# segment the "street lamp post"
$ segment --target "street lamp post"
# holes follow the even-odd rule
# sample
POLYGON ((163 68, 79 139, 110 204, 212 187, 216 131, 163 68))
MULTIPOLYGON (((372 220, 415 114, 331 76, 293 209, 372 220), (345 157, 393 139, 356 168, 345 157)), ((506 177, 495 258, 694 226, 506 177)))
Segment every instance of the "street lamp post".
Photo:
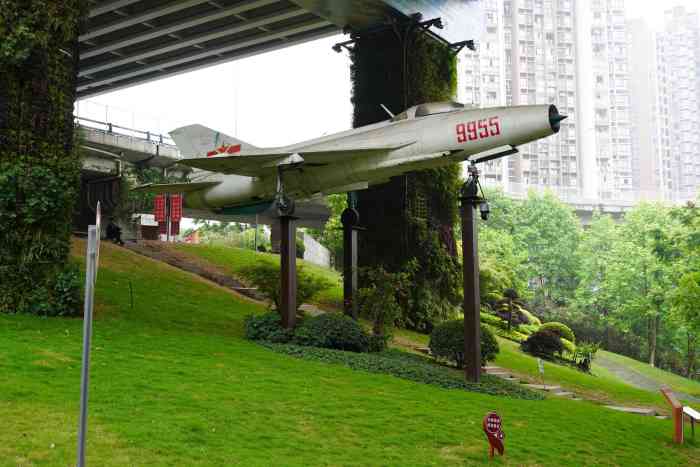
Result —
POLYGON ((461 209, 463 261, 463 282, 464 300, 463 304, 464 322, 464 357, 465 379, 470 382, 479 382, 481 369, 480 334, 480 304, 479 281, 478 238, 476 209, 480 210, 482 219, 486 220, 489 213, 489 207, 483 195, 479 181, 479 172, 474 163, 468 169, 469 177, 462 187, 460 195, 461 209))

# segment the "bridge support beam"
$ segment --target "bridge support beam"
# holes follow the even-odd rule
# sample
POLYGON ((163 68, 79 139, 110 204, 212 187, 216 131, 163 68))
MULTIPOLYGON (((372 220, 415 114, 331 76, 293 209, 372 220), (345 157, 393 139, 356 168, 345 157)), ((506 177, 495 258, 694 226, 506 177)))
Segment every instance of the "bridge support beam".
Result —
MULTIPOLYGON (((416 266, 409 298, 402 298, 402 318, 411 328, 426 332, 445 317, 442 311, 459 304, 460 275, 453 229, 457 216, 457 192, 459 184, 459 165, 444 168, 424 171, 393 178, 386 184, 374 186, 358 192, 358 209, 364 230, 359 237, 358 264, 360 268, 381 266, 389 272, 408 271, 415 258, 416 266), (446 304, 442 308, 434 303, 446 304)), ((351 52, 352 65, 353 125, 357 127, 385 120, 389 117, 380 105, 397 114, 408 107, 426 102, 452 100, 456 90, 456 60, 451 50, 428 35, 415 23, 396 24, 382 30, 358 34, 351 52)), ((360 287, 365 287, 360 276, 360 287)))

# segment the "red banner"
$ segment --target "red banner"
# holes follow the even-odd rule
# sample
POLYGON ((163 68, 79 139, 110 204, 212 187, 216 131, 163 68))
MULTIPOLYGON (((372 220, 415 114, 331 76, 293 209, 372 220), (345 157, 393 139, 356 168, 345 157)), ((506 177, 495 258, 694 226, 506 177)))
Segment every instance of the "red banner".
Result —
POLYGON ((171 234, 172 236, 176 236, 179 235, 180 231, 180 223, 175 221, 174 221, 172 222, 171 223, 171 234))
POLYGON ((182 217, 182 196, 179 194, 170 194, 170 214, 171 222, 179 222, 182 217))
POLYGON ((154 202, 154 211, 155 221, 160 223, 166 221, 166 213, 165 194, 160 194, 155 197, 154 202))

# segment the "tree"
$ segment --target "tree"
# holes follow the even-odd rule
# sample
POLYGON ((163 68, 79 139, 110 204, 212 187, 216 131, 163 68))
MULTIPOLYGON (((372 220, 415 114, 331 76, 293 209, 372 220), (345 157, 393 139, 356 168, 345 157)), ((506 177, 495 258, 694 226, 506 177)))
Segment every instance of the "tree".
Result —
POLYGON ((514 215, 515 229, 514 238, 524 246, 527 252, 527 261, 530 277, 535 283, 535 295, 544 302, 551 301, 555 303, 566 302, 572 298, 577 284, 577 271, 579 263, 576 253, 581 233, 580 225, 571 208, 562 203, 550 191, 540 195, 531 190, 527 198, 514 215))
POLYGON ((341 270, 343 265, 343 236, 342 225, 340 217, 347 204, 346 202, 347 194, 335 194, 330 195, 326 198, 331 214, 327 222, 322 231, 315 229, 308 229, 308 233, 329 250, 333 259, 333 265, 337 270, 341 270))
POLYGON ((691 272, 683 275, 680 280, 676 289, 673 291, 671 299, 672 303, 672 316, 683 326, 686 331, 687 341, 687 348, 686 357, 687 361, 686 370, 686 376, 691 377, 695 370, 696 348, 697 335, 700 330, 700 272, 691 272))
POLYGON ((653 367, 656 363, 657 345, 659 333, 669 306, 668 299, 673 281, 674 257, 678 255, 668 237, 668 233, 672 228, 672 220, 668 210, 658 205, 641 204, 626 214, 624 223, 620 228, 620 239, 613 250, 612 259, 608 283, 616 306, 616 317, 620 323, 628 327, 636 321, 642 319, 645 323, 649 362, 653 367))
POLYGON ((595 212, 592 221, 582 236, 577 255, 580 261, 578 272, 578 283, 573 303, 574 307, 584 315, 595 321, 602 321, 606 328, 606 343, 610 346, 611 333, 609 332, 611 325, 608 317, 615 306, 615 297, 610 290, 609 275, 613 262, 619 260, 613 255, 615 246, 619 240, 618 228, 611 217, 595 212))

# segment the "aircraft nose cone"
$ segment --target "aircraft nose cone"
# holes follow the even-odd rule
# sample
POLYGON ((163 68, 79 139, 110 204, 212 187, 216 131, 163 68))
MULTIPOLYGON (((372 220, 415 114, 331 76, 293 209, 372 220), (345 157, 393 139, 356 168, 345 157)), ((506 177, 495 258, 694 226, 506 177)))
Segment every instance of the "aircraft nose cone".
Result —
POLYGON ((560 129, 560 122, 569 117, 559 113, 557 107, 554 105, 550 105, 549 110, 549 120, 550 126, 553 132, 557 134, 560 129))

